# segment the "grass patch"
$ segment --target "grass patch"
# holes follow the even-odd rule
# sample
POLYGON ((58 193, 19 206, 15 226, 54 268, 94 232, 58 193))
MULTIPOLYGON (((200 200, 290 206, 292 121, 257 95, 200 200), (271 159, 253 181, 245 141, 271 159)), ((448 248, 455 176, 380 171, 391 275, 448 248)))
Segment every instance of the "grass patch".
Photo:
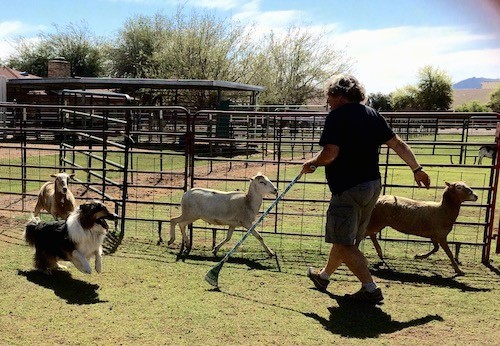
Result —
MULTIPOLYGON (((192 253, 183 261, 176 261, 177 248, 157 247, 146 231, 137 231, 141 236, 127 236, 115 254, 103 257, 103 274, 84 275, 69 264, 69 269, 47 276, 32 270, 32 250, 22 240, 22 222, 3 218, 0 230, 0 287, 2 292, 0 321, 2 343, 11 345, 50 344, 86 345, 90 344, 153 345, 219 345, 223 344, 254 345, 269 344, 273 345, 364 344, 368 341, 380 344, 472 344, 495 345, 500 336, 497 318, 500 313, 500 306, 495 303, 499 281, 499 266, 493 262, 491 269, 479 264, 466 262, 461 266, 467 276, 455 277, 446 255, 439 252, 428 260, 415 261, 402 253, 422 250, 417 244, 408 252, 404 248, 407 244, 391 243, 388 260, 395 272, 374 267, 377 261, 373 249, 365 248, 376 281, 382 286, 386 301, 380 308, 366 308, 347 304, 341 297, 358 289, 359 282, 343 267, 338 270, 326 294, 316 291, 304 275, 307 265, 320 266, 326 260, 327 247, 318 252, 316 243, 322 239, 300 240, 295 238, 269 237, 270 244, 279 250, 280 273, 275 259, 268 259, 251 236, 223 268, 219 276, 220 291, 214 290, 202 278, 216 262, 209 250, 208 240, 198 234, 192 253)), ((229 245, 221 250, 221 256, 229 249, 229 245)))

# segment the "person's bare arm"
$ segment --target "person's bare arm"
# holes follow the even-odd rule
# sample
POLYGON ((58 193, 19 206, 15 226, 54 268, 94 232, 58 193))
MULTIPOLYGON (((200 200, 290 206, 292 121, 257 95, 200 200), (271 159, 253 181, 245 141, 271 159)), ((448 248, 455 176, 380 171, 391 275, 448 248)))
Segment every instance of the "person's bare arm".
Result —
POLYGON ((325 166, 332 162, 338 156, 339 150, 339 146, 331 144, 326 144, 322 149, 322 150, 318 152, 314 158, 308 160, 303 163, 302 173, 310 173, 314 172, 316 167, 325 166))
POLYGON ((430 185, 430 179, 426 172, 422 168, 418 162, 412 150, 405 141, 403 141, 397 134, 388 141, 386 143, 391 149, 395 151, 398 156, 411 168, 414 174, 414 178, 419 187, 423 185, 428 189, 430 185))

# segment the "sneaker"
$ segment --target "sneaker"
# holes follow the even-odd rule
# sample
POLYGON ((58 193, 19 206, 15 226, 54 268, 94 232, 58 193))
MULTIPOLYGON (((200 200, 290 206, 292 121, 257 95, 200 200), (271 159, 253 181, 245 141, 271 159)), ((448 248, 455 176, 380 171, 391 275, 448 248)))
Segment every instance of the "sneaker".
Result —
POLYGON ((359 291, 353 294, 347 294, 346 293, 345 298, 351 299, 350 300, 362 303, 372 304, 374 305, 383 304, 383 297, 381 289, 378 286, 375 291, 370 293, 363 287, 359 290, 359 291))
POLYGON ((328 279, 324 279, 320 277, 320 271, 315 269, 311 267, 310 266, 307 270, 307 277, 309 277, 314 284, 317 289, 322 292, 325 292, 328 286, 330 281, 328 279))

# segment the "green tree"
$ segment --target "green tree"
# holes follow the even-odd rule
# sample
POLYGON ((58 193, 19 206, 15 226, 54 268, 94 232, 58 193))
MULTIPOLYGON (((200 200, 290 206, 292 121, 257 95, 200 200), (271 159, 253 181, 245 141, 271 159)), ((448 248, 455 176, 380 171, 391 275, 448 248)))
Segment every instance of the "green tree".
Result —
POLYGON ((170 29, 170 24, 166 18, 159 15, 153 17, 139 16, 128 19, 118 34, 118 36, 107 50, 108 54, 108 74, 117 77, 146 78, 154 78, 157 74, 155 56, 158 52, 163 41, 167 39, 166 34, 170 29))
POLYGON ((158 53, 157 58, 161 74, 165 76, 173 76, 177 78, 196 79, 206 79, 223 80, 235 82, 246 82, 247 78, 245 75, 249 57, 254 55, 250 38, 250 33, 239 23, 225 19, 220 19, 209 13, 201 14, 193 11, 188 17, 179 11, 172 20, 172 29, 158 53))
POLYGON ((454 110, 458 112, 488 112, 492 110, 487 106, 488 105, 483 104, 476 100, 475 100, 456 106, 454 110))
POLYGON ((496 112, 500 112, 500 86, 495 89, 490 96, 490 102, 488 103, 488 107, 492 110, 496 112))
POLYGON ((115 76, 122 77, 151 78, 205 79, 236 81, 244 80, 244 67, 250 51, 250 35, 239 24, 223 19, 219 19, 211 14, 200 14, 193 11, 188 17, 180 9, 174 16, 170 17, 158 14, 153 17, 140 16, 128 20, 119 35, 110 51, 111 69, 110 73, 115 76))
MULTIPOLYGON (((349 61, 342 52, 333 49, 322 41, 322 37, 292 26, 284 35, 278 35, 272 32, 259 41, 252 38, 253 26, 244 26, 231 20, 221 19, 209 13, 200 14, 194 11, 187 16, 180 8, 174 16, 137 17, 128 21, 109 51, 110 75, 122 77, 172 78, 183 79, 206 79, 223 80, 264 86, 268 89, 259 96, 260 103, 282 103, 293 104, 302 103, 323 93, 322 87, 324 82, 334 74, 349 71, 349 61)), ((198 91, 196 104, 201 105, 213 97, 204 91, 198 91)))
POLYGON ((259 62, 254 66, 252 84, 264 85, 268 88, 258 99, 264 104, 303 104, 308 100, 323 96, 325 82, 335 74, 350 72, 350 61, 343 51, 337 50, 330 45, 326 44, 322 36, 313 34, 309 31, 296 27, 290 27, 282 36, 272 32, 265 36, 259 49, 259 54, 255 61, 259 62))
POLYGON ((71 73, 72 76, 87 76, 85 77, 99 76, 103 71, 103 43, 95 37, 84 22, 80 24, 71 23, 62 27, 54 25, 56 33, 41 33, 38 37, 35 44, 30 40, 20 38, 16 45, 16 53, 7 60, 8 65, 19 70, 25 71, 39 76, 46 77, 47 73, 48 61, 57 57, 63 57, 70 63, 71 73))
MULTIPOLYGON (((141 16, 128 20, 109 51, 110 68, 109 74, 119 77, 222 80, 247 83, 249 77, 248 68, 252 56, 254 56, 250 38, 250 31, 236 23, 225 19, 220 19, 209 13, 201 14, 194 12, 188 15, 179 10, 176 14, 170 17, 158 14, 153 17, 141 16)), ((186 97, 198 107, 214 106, 217 98, 208 92, 203 90, 196 91, 181 91, 175 95, 175 100, 179 97, 186 97)), ((170 103, 174 93, 167 91, 153 91, 141 96, 149 101, 154 100, 159 100, 163 103, 170 103)))
POLYGON ((393 109, 391 103, 391 95, 385 94, 384 94, 380 92, 376 93, 372 93, 368 95, 369 103, 370 106, 375 109, 379 111, 392 111, 393 109))
POLYGON ((391 101, 390 101, 392 109, 398 111, 410 110, 414 110, 418 109, 417 100, 418 91, 417 87, 410 85, 400 88, 396 89, 391 95, 391 101))
POLYGON ((15 44, 16 50, 15 48, 16 53, 8 57, 7 60, 6 65, 21 71, 25 71, 31 74, 43 77, 47 77, 48 67, 48 61, 56 56, 51 47, 47 42, 39 41, 35 43, 31 40, 25 38, 21 38, 15 44))
POLYGON ((419 81, 417 86, 417 90, 416 100, 418 109, 431 111, 438 110, 448 110, 452 103, 453 98, 452 83, 451 79, 445 72, 428 65, 420 69, 418 73, 419 81))

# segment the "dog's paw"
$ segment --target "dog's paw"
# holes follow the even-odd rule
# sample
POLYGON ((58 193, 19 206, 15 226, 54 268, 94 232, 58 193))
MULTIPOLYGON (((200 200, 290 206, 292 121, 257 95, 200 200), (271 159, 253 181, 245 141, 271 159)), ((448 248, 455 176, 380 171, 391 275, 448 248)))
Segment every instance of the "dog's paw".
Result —
POLYGON ((92 270, 90 266, 91 265, 85 264, 81 266, 76 267, 82 272, 86 274, 91 274, 92 272, 92 270))
POLYGON ((86 274, 91 274, 92 272, 91 268, 82 268, 82 269, 81 271, 86 274))

